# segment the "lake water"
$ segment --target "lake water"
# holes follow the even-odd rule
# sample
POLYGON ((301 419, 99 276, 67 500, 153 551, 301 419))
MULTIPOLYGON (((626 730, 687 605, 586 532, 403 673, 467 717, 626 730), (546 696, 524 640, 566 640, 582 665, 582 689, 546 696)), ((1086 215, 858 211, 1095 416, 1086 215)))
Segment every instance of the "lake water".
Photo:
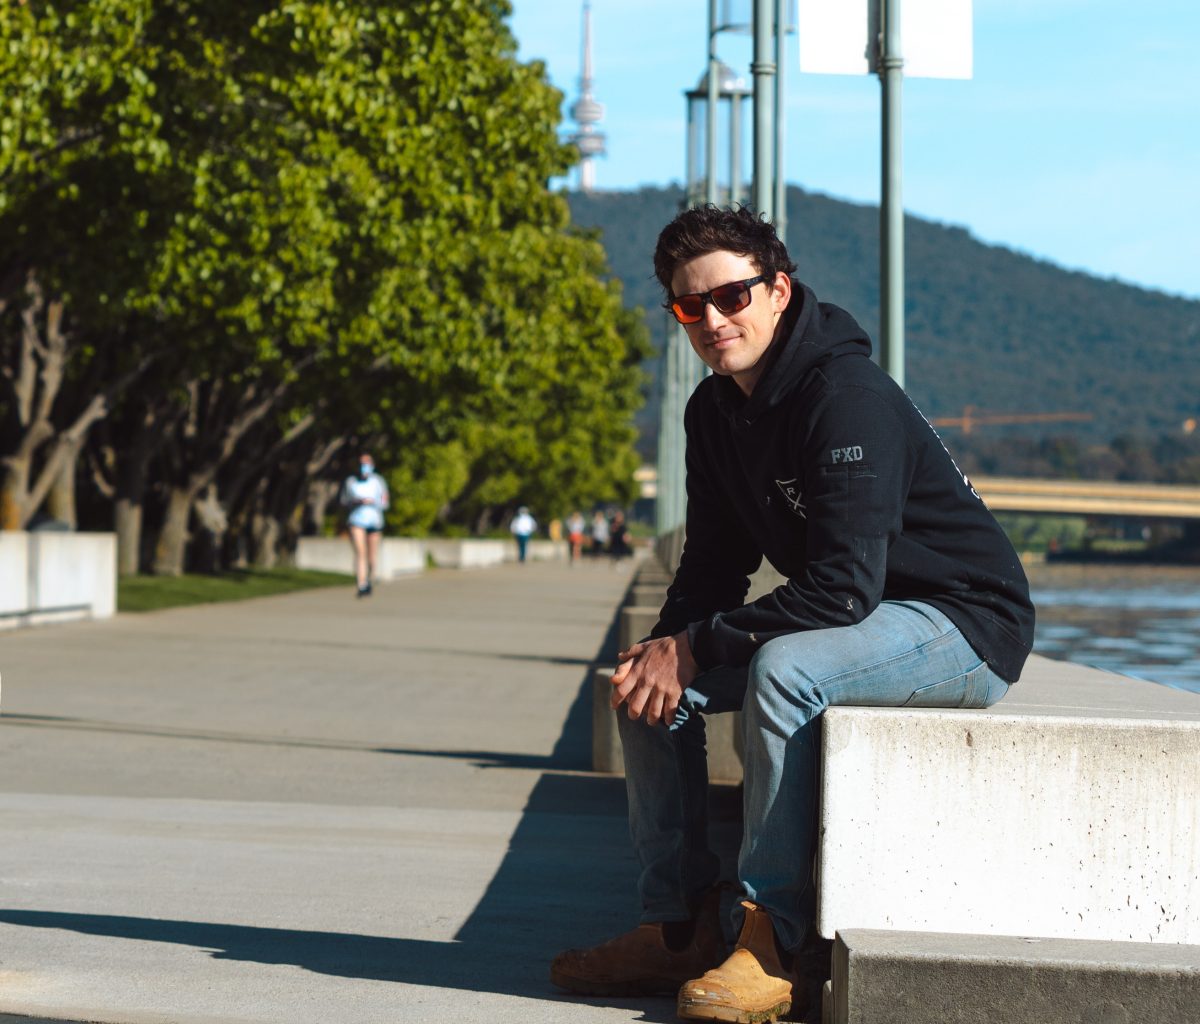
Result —
POLYGON ((1027 567, 1037 615, 1034 653, 1105 669, 1200 693, 1200 567, 1042 564, 1027 567))

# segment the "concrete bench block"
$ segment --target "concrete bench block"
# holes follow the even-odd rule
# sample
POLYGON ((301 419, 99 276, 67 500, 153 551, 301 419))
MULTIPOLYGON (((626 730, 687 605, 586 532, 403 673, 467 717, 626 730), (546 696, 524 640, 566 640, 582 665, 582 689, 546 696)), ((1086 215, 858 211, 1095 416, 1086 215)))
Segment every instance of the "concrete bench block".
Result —
POLYGON ((1161 1024, 1196 1024, 1200 1019, 1200 946, 851 929, 838 934, 834 949, 832 991, 826 1006, 828 1024, 1161 1024))
POLYGON ((673 574, 664 567, 653 556, 649 556, 637 570, 634 580, 635 584, 658 585, 666 586, 673 582, 673 574))
POLYGON ((516 542, 503 540, 438 538, 430 538, 425 541, 426 549, 434 564, 441 568, 471 569, 496 566, 516 559, 516 542))
MULTIPOLYGON (((568 560, 569 547, 566 541, 540 540, 531 540, 528 545, 527 552, 527 558, 532 561, 564 561, 568 560)), ((516 547, 514 542, 512 550, 512 558, 516 559, 516 547)))
POLYGON ((0 531, 0 628, 47 624, 85 619, 105 619, 116 613, 116 539, 114 534, 101 533, 0 531))
POLYGON ((33 610, 60 614, 68 610, 82 609, 85 615, 94 619, 111 618, 116 612, 116 536, 110 533, 36 532, 28 534, 29 546, 30 599, 33 610))
POLYGON ((296 565, 299 569, 354 575, 353 554, 349 539, 340 537, 302 537, 298 539, 296 553, 296 565))
POLYGON ((388 579, 424 572, 426 566, 426 555, 424 542, 415 538, 385 537, 381 543, 380 552, 379 579, 388 579))
POLYGON ((29 546, 27 533, 15 531, 0 531, 0 616, 15 616, 26 612, 30 609, 29 588, 29 546))
MULTIPOLYGON (((296 562, 298 568, 354 576, 353 548, 347 537, 303 537, 298 540, 296 562)), ((426 562, 424 541, 413 538, 384 537, 381 541, 374 579, 381 581, 424 571, 426 562)))
POLYGON ((630 606, 645 607, 654 607, 656 611, 661 609, 666 599, 666 586, 635 582, 630 588, 626 597, 626 604, 630 606))
MULTIPOLYGON (((1000 704, 986 712, 831 707, 824 718, 818 929, 826 937, 853 927, 1124 941, 1200 944, 1200 698, 1143 683, 1161 692, 1151 699, 1193 710, 1197 717, 1132 717, 1131 707, 1085 717, 1072 707, 1000 704)), ((1087 693, 1096 708, 1139 685, 1134 681, 1059 663, 1058 674, 1092 673, 1087 693)), ((1023 680, 1009 697, 1037 697, 1022 690, 1023 680)))
MULTIPOLYGON (((593 734, 592 753, 592 766, 594 771, 616 774, 624 774, 622 748, 614 711, 611 707, 613 667, 597 668, 593 678, 592 707, 593 734)), ((741 713, 729 713, 705 717, 710 781, 736 783, 742 780, 742 764, 739 756, 741 719, 741 713)))
POLYGON ((646 637, 657 623, 661 606, 643 606, 634 605, 622 607, 618 627, 618 650, 626 650, 631 645, 646 637))

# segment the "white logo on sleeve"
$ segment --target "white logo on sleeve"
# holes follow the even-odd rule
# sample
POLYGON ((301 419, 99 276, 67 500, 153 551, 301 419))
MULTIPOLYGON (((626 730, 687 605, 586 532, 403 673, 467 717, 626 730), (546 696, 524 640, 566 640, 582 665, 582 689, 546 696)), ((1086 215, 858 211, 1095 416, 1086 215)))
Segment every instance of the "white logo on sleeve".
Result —
POLYGON ((775 480, 777 485, 783 494, 791 510, 802 518, 806 518, 806 508, 802 501, 802 495, 798 486, 797 477, 787 480, 775 480))
POLYGON ((855 462, 862 461, 863 457, 863 450, 861 446, 849 446, 851 447, 836 448, 831 451, 832 461, 834 464, 855 462))

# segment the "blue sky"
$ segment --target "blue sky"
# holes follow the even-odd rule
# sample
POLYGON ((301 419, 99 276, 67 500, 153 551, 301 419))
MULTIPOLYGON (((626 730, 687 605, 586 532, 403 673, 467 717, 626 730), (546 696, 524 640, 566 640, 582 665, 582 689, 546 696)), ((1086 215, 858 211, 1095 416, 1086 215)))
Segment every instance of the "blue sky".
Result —
MULTIPOLYGON (((1200 297, 1200 87, 1193 66, 1200 41, 1200 4, 1192 0, 974 0, 974 78, 970 81, 907 79, 904 88, 904 199, 907 212, 965 227, 983 241, 1004 245, 1057 264, 1189 297, 1200 297)), ((606 108, 608 155, 597 163, 597 187, 623 189, 682 180, 685 155, 685 89, 694 86, 705 69, 707 0, 592 0, 595 96, 606 108)), ((879 82, 872 76, 800 75, 796 67, 798 46, 793 36, 788 46, 786 180, 835 197, 876 204, 879 196, 879 82)), ((577 95, 580 69, 581 1, 577 0, 515 0, 511 22, 522 60, 543 59, 554 84, 566 93, 565 110, 577 95)), ((749 78, 749 37, 723 33, 719 48, 722 59, 749 78)), ((748 10, 748 0, 734 0, 734 9, 748 10)))

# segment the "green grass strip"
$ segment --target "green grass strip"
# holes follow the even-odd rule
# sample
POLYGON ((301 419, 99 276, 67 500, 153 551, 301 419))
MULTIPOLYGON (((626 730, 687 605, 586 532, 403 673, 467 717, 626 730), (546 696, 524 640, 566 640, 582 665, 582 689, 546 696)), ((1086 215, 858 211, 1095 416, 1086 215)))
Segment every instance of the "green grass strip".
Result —
POLYGON ((122 577, 118 580, 117 607, 120 612, 142 612, 198 604, 231 601, 282 594, 305 589, 353 584, 352 576, 334 573, 288 568, 270 570, 250 569, 226 571, 214 574, 187 574, 177 577, 142 576, 122 577))

